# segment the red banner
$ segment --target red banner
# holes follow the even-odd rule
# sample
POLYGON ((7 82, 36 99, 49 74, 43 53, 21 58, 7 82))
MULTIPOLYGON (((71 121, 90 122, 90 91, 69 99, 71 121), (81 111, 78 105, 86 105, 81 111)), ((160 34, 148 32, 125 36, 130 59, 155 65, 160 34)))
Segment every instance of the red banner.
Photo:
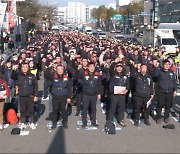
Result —
POLYGON ((14 27, 16 24, 16 0, 11 0, 9 14, 9 29, 14 27))

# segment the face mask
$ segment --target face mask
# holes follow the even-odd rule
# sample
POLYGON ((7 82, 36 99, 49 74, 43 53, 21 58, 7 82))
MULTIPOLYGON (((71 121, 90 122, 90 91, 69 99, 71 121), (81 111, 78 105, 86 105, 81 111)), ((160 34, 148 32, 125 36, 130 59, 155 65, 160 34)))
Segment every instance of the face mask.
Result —
POLYGON ((15 61, 17 61, 19 59, 16 57, 12 59, 15 61))
POLYGON ((56 52, 52 52, 53 56, 57 55, 56 54, 56 52))

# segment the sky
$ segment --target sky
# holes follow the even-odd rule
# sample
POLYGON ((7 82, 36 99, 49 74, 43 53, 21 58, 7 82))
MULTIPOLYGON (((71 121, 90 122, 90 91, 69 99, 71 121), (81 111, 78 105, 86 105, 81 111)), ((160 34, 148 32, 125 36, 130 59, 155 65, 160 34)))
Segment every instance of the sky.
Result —
POLYGON ((116 3, 116 0, 47 0, 43 0, 43 2, 47 2, 48 1, 48 3, 53 5, 57 5, 61 7, 62 6, 66 6, 68 2, 81 2, 87 5, 99 5, 97 6, 102 5, 108 5, 110 3, 116 3))

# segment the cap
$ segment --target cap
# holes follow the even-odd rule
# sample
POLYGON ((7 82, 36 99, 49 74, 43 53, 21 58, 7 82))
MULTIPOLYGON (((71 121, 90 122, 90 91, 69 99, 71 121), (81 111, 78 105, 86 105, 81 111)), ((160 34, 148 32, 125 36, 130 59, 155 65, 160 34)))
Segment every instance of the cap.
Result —
POLYGON ((147 64, 143 63, 141 63, 141 67, 146 66, 147 68, 147 64))
POLYGON ((173 124, 166 124, 168 125, 163 125, 163 128, 168 129, 175 129, 175 125, 173 124))
POLYGON ((88 66, 93 64, 94 66, 94 63, 93 62, 89 62, 88 65, 88 66))
POLYGON ((123 64, 122 63, 118 63, 114 66, 116 67, 120 67, 119 66, 123 67, 123 64))
POLYGON ((167 59, 166 58, 163 62, 163 64, 168 63, 169 63, 171 62, 167 59))
POLYGON ((11 132, 12 135, 19 135, 21 131, 20 128, 13 128, 11 132))

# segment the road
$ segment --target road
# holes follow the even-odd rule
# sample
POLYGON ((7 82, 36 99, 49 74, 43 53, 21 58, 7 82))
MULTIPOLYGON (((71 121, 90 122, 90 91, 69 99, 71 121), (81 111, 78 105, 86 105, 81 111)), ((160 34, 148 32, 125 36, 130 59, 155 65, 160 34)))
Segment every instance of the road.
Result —
MULTIPOLYGON (((18 125, 12 125, 5 129, 0 134, 1 141, 0 148, 2 153, 161 153, 179 153, 180 149, 179 143, 180 139, 180 124, 171 118, 171 123, 175 124, 176 129, 172 130, 168 130, 163 128, 164 123, 157 125, 151 117, 150 120, 152 126, 150 127, 142 124, 140 128, 135 127, 129 119, 125 118, 125 120, 127 127, 117 131, 117 135, 108 135, 103 131, 105 122, 105 115, 101 111, 99 104, 97 110, 97 118, 99 126, 97 130, 85 130, 80 127, 78 131, 77 121, 82 119, 79 117, 75 117, 75 107, 73 107, 73 112, 69 119, 69 127, 66 131, 61 127, 57 127, 55 131, 49 132, 45 120, 48 115, 48 100, 42 100, 41 95, 43 87, 43 82, 42 78, 39 82, 39 93, 38 112, 41 113, 36 130, 32 130, 29 128, 25 129, 30 132, 28 136, 11 135, 10 133, 13 127, 14 129, 18 125)), ((176 109, 177 113, 180 113, 180 96, 177 96, 175 100, 176 109)))

